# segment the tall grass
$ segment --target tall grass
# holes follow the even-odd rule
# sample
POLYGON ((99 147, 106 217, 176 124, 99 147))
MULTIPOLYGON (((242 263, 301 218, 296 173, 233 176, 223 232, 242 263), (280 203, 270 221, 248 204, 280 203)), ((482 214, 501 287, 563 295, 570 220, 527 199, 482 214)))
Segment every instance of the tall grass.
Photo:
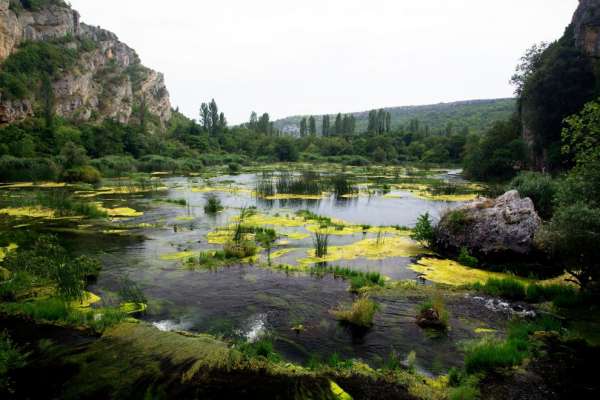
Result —
POLYGON ((319 173, 311 171, 304 171, 298 176, 286 171, 281 173, 277 176, 277 180, 275 184, 276 188, 278 194, 289 194, 312 195, 320 195, 324 189, 322 180, 319 173))
POLYGON ((533 303, 537 303, 547 301, 553 302, 555 306, 562 308, 576 307, 585 303, 586 299, 585 295, 574 287, 558 284, 542 285, 534 283, 527 284, 514 278, 497 279, 491 278, 484 284, 477 283, 472 286, 477 291, 493 296, 500 297, 515 301, 525 301, 533 303))
POLYGON ((359 327, 371 327, 373 324, 374 317, 378 309, 378 304, 366 297, 359 297, 349 308, 345 307, 341 307, 335 310, 331 310, 331 314, 340 321, 359 327))
POLYGON ((358 191, 356 187, 352 186, 349 179, 347 175, 343 174, 339 174, 334 176, 330 179, 331 186, 336 197, 340 198, 346 195, 350 195, 355 193, 358 191))
POLYGON ((552 318, 542 318, 535 321, 529 322, 520 322, 513 324, 509 330, 508 336, 505 340, 501 340, 490 338, 486 338, 473 344, 467 348, 465 359, 465 371, 471 374, 481 372, 489 372, 499 368, 503 368, 512 367, 521 364, 524 359, 529 356, 535 345, 529 336, 537 331, 558 331, 562 328, 559 321, 552 318))
POLYGON ((316 232, 313 238, 313 242, 315 250, 315 255, 317 258, 321 258, 325 257, 328 253, 328 249, 329 235, 328 233, 324 233, 316 232))
POLYGON ((335 277, 350 280, 350 291, 356 293, 360 292, 362 288, 373 287, 381 287, 385 286, 385 279, 379 272, 365 272, 337 266, 335 267, 324 267, 311 270, 312 273, 316 275, 331 274, 335 277))

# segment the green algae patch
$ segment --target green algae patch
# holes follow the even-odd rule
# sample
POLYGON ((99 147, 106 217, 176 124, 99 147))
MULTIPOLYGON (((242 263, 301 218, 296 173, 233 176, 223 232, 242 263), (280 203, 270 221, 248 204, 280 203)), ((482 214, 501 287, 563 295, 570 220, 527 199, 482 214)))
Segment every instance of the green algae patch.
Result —
POLYGON ((4 185, 0 186, 0 189, 9 189, 30 188, 63 188, 69 186, 63 182, 44 182, 40 183, 28 182, 22 182, 20 183, 16 183, 4 185))
POLYGON ((114 187, 103 187, 95 190, 77 191, 75 193, 77 196, 85 198, 91 198, 100 196, 117 195, 121 195, 140 194, 153 192, 160 191, 166 191, 169 189, 164 186, 149 187, 127 186, 116 186, 114 187))
POLYGON ((85 291, 83 298, 79 301, 73 301, 69 303, 69 306, 74 309, 85 309, 89 308, 93 305, 98 303, 102 301, 101 297, 93 293, 85 291))
POLYGON ((284 236, 291 240, 297 240, 297 241, 306 239, 310 237, 311 235, 307 233, 295 232, 290 232, 288 233, 283 233, 284 236))
POLYGON ((140 303, 129 302, 125 303, 124 303, 119 306, 119 310, 124 313, 129 315, 134 314, 142 313, 146 311, 148 307, 148 305, 144 303, 140 303))
POLYGON ((371 260, 379 260, 396 257, 414 257, 419 255, 430 254, 427 250, 414 241, 407 237, 387 237, 383 239, 365 239, 349 245, 341 246, 332 246, 328 248, 328 253, 323 257, 316 257, 314 250, 309 251, 309 257, 299 260, 299 264, 311 264, 325 262, 333 262, 341 260, 351 260, 361 258, 365 258, 371 260))
POLYGON ((10 207, 1 209, 0 210, 0 214, 4 214, 11 217, 20 218, 33 218, 54 219, 56 218, 56 214, 54 210, 46 208, 38 207, 10 207))
POLYGON ((325 198, 330 195, 327 193, 320 194, 313 195, 307 194, 278 194, 267 196, 257 196, 265 200, 320 200, 325 198))
POLYGON ((254 192, 249 189, 231 186, 207 186, 203 187, 193 187, 190 191, 197 193, 210 193, 215 192, 232 193, 234 194, 239 193, 248 194, 252 195, 254 192))
POLYGON ((181 221, 183 222, 187 221, 191 221, 195 220, 195 217, 191 216, 179 216, 174 219, 177 221, 181 221))
POLYGON ((160 255, 160 259, 164 261, 174 261, 185 260, 199 255, 201 253, 198 251, 185 251, 181 252, 171 253, 160 255))
POLYGON ((469 285, 480 282, 487 282, 489 278, 498 279, 505 279, 510 278, 519 280, 525 283, 529 282, 529 280, 505 273, 493 272, 465 266, 455 261, 446 259, 426 258, 421 258, 418 262, 409 266, 410 269, 420 274, 426 279, 432 282, 454 286, 458 286, 469 285))
MULTIPOLYGON (((308 224, 305 219, 297 216, 291 215, 270 215, 258 213, 253 214, 248 216, 244 219, 244 225, 249 226, 266 226, 293 227, 302 227, 308 224)), ((240 219, 238 217, 233 217, 232 220, 234 222, 240 219)))
POLYGON ((109 217, 114 218, 131 218, 143 216, 145 214, 142 212, 140 212, 132 208, 126 207, 107 208, 103 207, 101 203, 96 203, 99 210, 106 213, 109 217))
POLYGON ((286 248, 288 249, 281 249, 274 251, 271 252, 271 259, 275 259, 280 258, 295 251, 299 250, 300 249, 290 248, 286 248))
POLYGON ((479 328, 474 329, 474 332, 478 334, 489 334, 496 333, 497 331, 496 329, 486 328, 481 327, 479 328))
POLYGON ((353 398, 347 393, 337 384, 333 381, 330 381, 330 386, 332 394, 335 396, 335 399, 340 400, 352 400, 353 398))
POLYGON ((216 244, 223 245, 232 240, 233 234, 233 230, 226 228, 220 228, 207 234, 207 239, 209 244, 216 244))
POLYGON ((18 247, 18 245, 14 243, 10 243, 8 246, 4 247, 0 247, 0 262, 2 262, 8 254, 9 253, 17 249, 18 247))

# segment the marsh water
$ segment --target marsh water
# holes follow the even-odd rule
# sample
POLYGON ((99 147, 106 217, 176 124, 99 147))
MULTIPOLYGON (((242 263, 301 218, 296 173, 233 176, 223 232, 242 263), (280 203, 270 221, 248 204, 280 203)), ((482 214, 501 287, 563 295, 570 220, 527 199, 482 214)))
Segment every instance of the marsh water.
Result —
MULTIPOLYGON (((412 227, 421 213, 429 212, 435 219, 443 210, 461 203, 422 199, 407 191, 398 190, 339 199, 332 195, 319 199, 260 200, 252 192, 259 174, 243 174, 234 176, 221 176, 207 180, 197 177, 160 177, 161 190, 145 193, 99 195, 94 199, 109 207, 128 207, 144 212, 142 216, 112 220, 111 229, 85 234, 69 229, 52 229, 63 237, 69 247, 77 252, 98 255, 104 267, 97 282, 90 289, 108 304, 118 301, 117 292, 125 277, 137 284, 148 298, 149 308, 143 318, 160 329, 208 333, 230 339, 252 341, 268 336, 286 359, 303 363, 314 357, 326 359, 335 354, 342 358, 358 358, 378 367, 393 353, 403 358, 415 351, 417 368, 427 372, 442 373, 461 362, 461 341, 476 337, 475 328, 498 323, 483 309, 473 317, 472 309, 450 305, 452 313, 452 328, 447 334, 437 335, 419 328, 415 323, 415 313, 421 299, 412 296, 386 293, 373 295, 380 305, 373 328, 358 332, 338 323, 328 311, 341 304, 350 304, 353 298, 346 281, 327 275, 321 276, 303 272, 289 272, 265 267, 263 263, 236 265, 211 270, 187 268, 179 254, 195 254, 203 250, 218 249, 223 245, 209 243, 208 234, 231 223, 243 207, 255 207, 261 215, 283 218, 291 217, 300 209, 359 225, 412 227), (219 197, 226 209, 215 215, 207 215, 203 209, 209 192, 219 197), (169 200, 185 199, 186 205, 171 204, 169 200), (291 328, 302 324, 304 330, 298 333, 291 328)), ((378 259, 355 257, 342 258, 333 265, 378 272, 393 280, 411 280, 427 285, 408 266, 415 260, 409 256, 378 259)), ((273 263, 294 265, 313 248, 312 237, 305 226, 283 226, 274 226, 278 233, 292 234, 290 239, 277 241, 272 251, 285 250, 273 263)), ((374 237, 374 233, 358 233, 330 236, 330 246, 343 246, 374 237)))

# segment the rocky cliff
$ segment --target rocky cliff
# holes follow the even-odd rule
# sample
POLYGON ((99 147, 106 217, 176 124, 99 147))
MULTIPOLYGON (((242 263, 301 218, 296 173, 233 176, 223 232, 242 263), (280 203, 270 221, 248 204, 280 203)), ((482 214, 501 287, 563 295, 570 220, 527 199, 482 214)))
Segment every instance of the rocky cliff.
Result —
POLYGON ((519 102, 522 121, 523 138, 528 147, 531 167, 541 170, 551 170, 560 169, 564 162, 560 155, 562 123, 565 118, 580 111, 584 104, 598 97, 600 92, 600 0, 579 0, 579 5, 574 14, 571 25, 567 28, 563 37, 550 45, 537 62, 536 70, 529 78, 525 85, 519 102))
POLYGON ((574 15, 572 23, 574 28, 575 40, 577 48, 581 49, 589 56, 596 57, 600 57, 600 0, 580 0, 578 8, 574 15))
MULTIPOLYGON (((19 52, 23 44, 34 42, 46 42, 76 54, 74 62, 69 67, 52 74, 51 79, 54 112, 58 115, 70 119, 87 122, 112 118, 124 123, 137 122, 144 114, 144 120, 149 120, 162 127, 171 117, 171 106, 163 75, 142 65, 136 52, 118 39, 116 35, 108 31, 81 23, 78 13, 60 0, 47 0, 36 2, 36 7, 31 6, 32 2, 19 0, 0 0, 0 63, 8 62, 10 57, 19 52)), ((0 123, 11 123, 35 114, 39 111, 40 96, 35 87, 27 96, 0 92, 0 123)))

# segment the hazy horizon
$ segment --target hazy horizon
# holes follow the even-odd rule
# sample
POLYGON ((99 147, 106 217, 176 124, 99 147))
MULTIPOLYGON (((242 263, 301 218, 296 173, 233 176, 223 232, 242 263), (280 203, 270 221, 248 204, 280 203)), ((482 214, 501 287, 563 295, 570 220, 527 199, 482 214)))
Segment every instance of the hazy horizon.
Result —
POLYGON ((217 3, 171 0, 168 15, 164 3, 157 0, 102 1, 73 0, 71 5, 81 13, 82 21, 111 30, 138 52, 146 66, 164 73, 173 106, 192 118, 197 118, 200 103, 214 98, 232 125, 246 121, 253 110, 259 113, 269 112, 273 120, 294 115, 365 111, 375 108, 434 104, 458 101, 513 97, 513 90, 508 81, 521 55, 534 43, 558 39, 570 21, 578 0, 539 0, 494 2, 477 0, 433 1, 410 1, 308 0, 298 4, 272 0, 253 1, 223 0, 217 3))

